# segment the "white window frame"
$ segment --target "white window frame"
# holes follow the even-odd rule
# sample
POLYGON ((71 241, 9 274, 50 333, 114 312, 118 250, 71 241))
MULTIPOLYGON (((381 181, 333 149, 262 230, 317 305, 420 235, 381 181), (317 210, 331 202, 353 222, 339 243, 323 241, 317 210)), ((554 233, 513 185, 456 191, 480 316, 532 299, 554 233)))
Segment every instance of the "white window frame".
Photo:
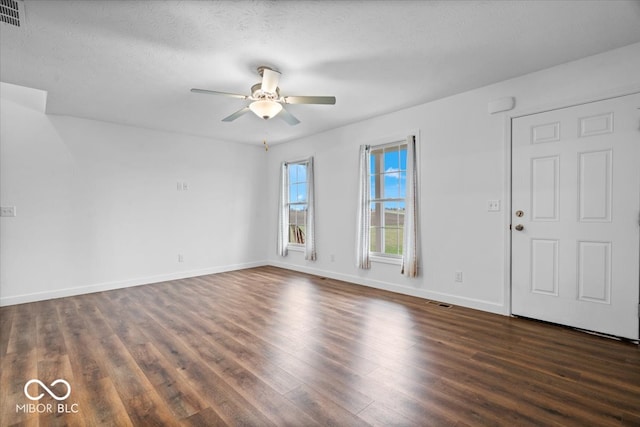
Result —
MULTIPOLYGON (((305 243, 295 243, 289 241, 290 237, 291 228, 291 218, 289 214, 289 221, 287 235, 288 238, 287 243, 287 249, 297 252, 305 252, 305 243)), ((300 165, 304 165, 308 172, 309 160, 299 160, 297 161, 291 161, 287 162, 287 194, 290 195, 291 184, 290 177, 290 171, 291 166, 300 165)), ((285 208, 289 210, 291 205, 305 205, 305 224, 306 222, 306 216, 308 213, 309 204, 308 195, 308 188, 309 184, 308 175, 306 181, 297 181, 295 184, 305 182, 307 190, 306 201, 303 203, 291 203, 288 199, 285 208)))
MULTIPOLYGON (((389 254, 382 252, 373 252, 369 247, 369 254, 371 261, 397 265, 401 265, 403 254, 389 254)), ((407 147, 406 139, 397 140, 374 145, 370 145, 370 156, 375 152, 373 151, 383 150, 390 147, 398 147, 399 152, 403 147, 407 147)), ((371 194, 368 195, 368 204, 377 202, 382 203, 383 207, 385 202, 402 202, 406 204, 406 191, 404 198, 386 198, 384 197, 371 199, 371 194)), ((379 185, 384 180, 382 179, 376 182, 376 192, 384 190, 384 185, 379 185)), ((375 238, 382 238, 381 247, 385 247, 384 237, 384 233, 380 233, 380 236, 375 238)), ((379 218, 384 221, 385 216, 384 207, 379 218)), ((367 174, 370 181, 372 176, 370 169, 367 174)), ((378 164, 375 169, 376 171, 381 170, 378 164)), ((378 230, 384 230, 384 225, 378 228, 378 230)), ((378 173, 377 176, 381 177, 385 174, 378 173)), ((405 174, 406 172, 406 162, 405 164, 405 174)), ((384 156, 380 157, 384 160, 384 156)), ((373 225, 373 221, 371 221, 371 225, 373 225)), ((373 213, 370 210, 370 215, 373 213)))

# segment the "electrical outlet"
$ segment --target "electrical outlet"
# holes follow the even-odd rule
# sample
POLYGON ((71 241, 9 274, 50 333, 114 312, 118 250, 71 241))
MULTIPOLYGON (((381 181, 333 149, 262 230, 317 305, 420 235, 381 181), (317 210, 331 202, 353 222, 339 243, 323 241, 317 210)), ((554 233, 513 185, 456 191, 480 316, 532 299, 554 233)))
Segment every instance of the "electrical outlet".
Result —
POLYGON ((8 206, 6 207, 1 207, 0 210, 0 216, 3 217, 15 217, 16 215, 16 207, 14 206, 8 206))
POLYGON ((178 262, 180 263, 184 262, 184 258, 183 254, 178 254, 178 262))
POLYGON ((500 211, 500 200, 488 200, 487 207, 488 211, 492 212, 496 212, 500 211))
POLYGON ((455 282, 463 282, 463 275, 462 271, 456 271, 455 274, 455 282))

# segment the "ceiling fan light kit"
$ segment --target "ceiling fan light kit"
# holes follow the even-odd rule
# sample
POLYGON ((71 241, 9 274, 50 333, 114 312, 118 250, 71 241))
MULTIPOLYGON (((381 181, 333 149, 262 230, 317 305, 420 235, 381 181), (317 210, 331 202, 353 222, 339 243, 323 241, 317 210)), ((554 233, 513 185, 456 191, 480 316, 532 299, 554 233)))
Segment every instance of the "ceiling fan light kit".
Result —
POLYGON ((278 85, 281 73, 265 66, 260 66, 257 70, 262 79, 260 83, 254 84, 251 88, 251 95, 247 96, 238 94, 200 89, 193 88, 190 92, 219 95, 253 101, 248 105, 221 120, 229 123, 251 110, 260 118, 267 120, 278 115, 286 122, 291 125, 295 125, 300 122, 297 118, 283 108, 283 104, 315 104, 334 105, 336 101, 336 97, 330 96, 280 96, 280 91, 278 85))
POLYGON ((275 101, 267 100, 261 100, 252 102, 249 106, 250 110, 262 119, 267 120, 277 115, 283 108, 281 104, 275 101))

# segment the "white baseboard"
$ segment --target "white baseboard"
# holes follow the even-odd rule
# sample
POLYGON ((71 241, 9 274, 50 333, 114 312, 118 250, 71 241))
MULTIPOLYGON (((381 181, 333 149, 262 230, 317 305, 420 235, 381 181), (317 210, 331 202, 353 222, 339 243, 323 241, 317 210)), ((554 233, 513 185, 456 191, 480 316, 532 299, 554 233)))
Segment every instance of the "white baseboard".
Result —
POLYGON ((503 315, 508 315, 505 311, 503 304, 482 300, 457 296, 448 294, 420 289, 414 289, 388 282, 339 273, 331 271, 270 260, 268 265, 343 281, 360 285, 393 292, 446 303, 450 304, 503 315))
POLYGON ((499 314, 505 314, 503 305, 488 301, 462 297, 448 294, 418 289, 413 289, 388 282, 339 273, 331 271, 270 260, 220 266, 202 269, 176 272, 172 273, 83 286, 4 297, 0 297, 0 306, 6 306, 52 299, 105 291, 200 276, 263 266, 268 265, 333 279, 364 286, 437 301, 499 314))
POLYGON ((0 297, 0 306, 6 306, 72 296, 111 290, 168 281, 238 270, 268 265, 267 261, 258 261, 253 262, 211 267, 203 269, 176 272, 167 274, 135 278, 119 281, 108 282, 84 286, 60 289, 5 297, 0 297))

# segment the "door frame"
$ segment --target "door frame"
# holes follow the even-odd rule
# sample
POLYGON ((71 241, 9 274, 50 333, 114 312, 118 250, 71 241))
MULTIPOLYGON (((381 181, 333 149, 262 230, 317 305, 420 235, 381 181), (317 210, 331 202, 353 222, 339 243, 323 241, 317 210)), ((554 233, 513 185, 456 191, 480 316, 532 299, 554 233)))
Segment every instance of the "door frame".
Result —
POLYGON ((512 125, 513 120, 525 116, 602 101, 640 93, 640 84, 634 84, 587 95, 553 102, 532 107, 519 108, 506 112, 503 125, 505 150, 504 159, 505 169, 504 192, 505 196, 504 225, 506 232, 504 236, 505 259, 504 266, 503 314, 509 316, 514 316, 512 312, 512 232, 511 228, 512 208, 512 191, 513 169, 512 148, 513 144, 512 125))

